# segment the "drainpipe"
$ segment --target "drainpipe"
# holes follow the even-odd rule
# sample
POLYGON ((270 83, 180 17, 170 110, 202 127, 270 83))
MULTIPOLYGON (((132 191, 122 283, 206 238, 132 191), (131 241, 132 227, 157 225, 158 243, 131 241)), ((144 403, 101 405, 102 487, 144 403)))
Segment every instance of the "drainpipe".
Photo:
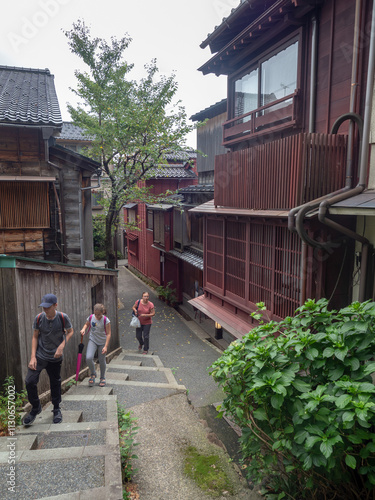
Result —
POLYGON ((80 241, 80 258, 81 266, 84 266, 84 254, 85 250, 84 241, 84 223, 83 219, 82 196, 82 192, 87 190, 91 190, 96 188, 100 188, 100 174, 98 171, 98 184, 95 186, 89 186, 84 188, 80 187, 78 191, 79 211, 79 219, 80 241))
MULTIPOLYGON (((373 95, 374 78, 375 36, 375 1, 372 10, 372 20, 370 40, 369 61, 367 76, 366 96, 362 139, 360 148, 359 171, 359 181, 357 185, 354 189, 348 189, 349 181, 349 176, 347 175, 346 186, 340 194, 331 193, 325 200, 318 204, 319 208, 318 220, 331 228, 353 239, 362 243, 361 282, 360 281, 359 300, 363 301, 365 297, 365 284, 369 243, 368 239, 331 220, 326 217, 327 211, 332 204, 342 201, 363 192, 366 186, 369 146, 371 111, 373 95)), ((297 231, 302 239, 315 247, 326 248, 329 246, 327 243, 323 244, 308 237, 303 227, 303 219, 305 214, 312 209, 317 208, 317 199, 315 201, 302 207, 297 216, 296 227, 297 231)), ((333 129, 337 129, 345 119, 350 119, 359 123, 358 115, 351 112, 339 118, 334 125, 333 129)), ((290 214, 294 218, 294 214, 290 214)), ((357 3, 357 8, 360 0, 357 3)))
MULTIPOLYGON (((372 10, 372 20, 370 40, 369 61, 367 76, 366 97, 365 103, 364 120, 363 137, 360 160, 360 170, 359 181, 355 190, 361 192, 366 188, 366 184, 369 150, 369 143, 371 119, 371 114, 373 98, 374 79, 375 69, 375 1, 372 10)), ((370 243, 367 239, 354 232, 351 237, 362 243, 361 276, 359 294, 359 301, 365 300, 365 289, 367 269, 367 261, 368 251, 370 243)), ((347 228, 325 217, 331 204, 335 203, 343 198, 339 196, 324 202, 320 205, 319 212, 319 220, 323 223, 345 234, 347 228), (339 198, 337 201, 335 198, 339 198)), ((348 193, 347 198, 354 195, 348 193)))
POLYGON ((309 127, 309 132, 312 133, 315 131, 316 105, 317 66, 318 44, 318 30, 317 19, 315 15, 312 18, 312 24, 311 47, 311 67, 310 94, 309 127))
MULTIPOLYGON (((311 65, 310 94, 309 117, 309 132, 312 133, 315 131, 316 107, 316 93, 318 50, 318 24, 315 14, 312 18, 311 51, 311 65)), ((305 302, 307 298, 306 288, 307 278, 307 264, 308 254, 307 243, 302 240, 301 257, 301 282, 300 305, 302 306, 305 302)))
POLYGON ((61 199, 62 197, 61 204, 58 195, 54 184, 54 191, 58 206, 59 221, 61 236, 61 261, 66 263, 65 251, 66 247, 65 214, 65 210, 62 209, 63 201, 63 171, 61 167, 48 160, 47 163, 58 171, 58 175, 60 188, 61 199))

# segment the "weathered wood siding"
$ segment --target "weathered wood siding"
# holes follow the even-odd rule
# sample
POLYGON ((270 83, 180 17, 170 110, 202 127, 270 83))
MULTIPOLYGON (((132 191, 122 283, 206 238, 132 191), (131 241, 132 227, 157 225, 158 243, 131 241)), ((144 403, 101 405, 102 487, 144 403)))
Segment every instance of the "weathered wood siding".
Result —
POLYGON ((24 169, 24 164, 28 162, 39 162, 45 159, 44 143, 39 129, 25 128, 1 127, 0 134, 0 161, 6 161, 17 162, 21 164, 17 166, 24 169))
MULTIPOLYGON (((43 295, 47 293, 54 293, 58 299, 58 310, 68 314, 74 329, 74 334, 64 351, 64 359, 62 367, 62 379, 64 380, 75 374, 80 331, 88 316, 92 313, 94 303, 99 302, 105 305, 111 324, 112 333, 108 353, 119 347, 117 295, 117 271, 71 266, 18 258, 0 257, 0 353, 2 362, 0 364, 0 382, 8 375, 14 375, 18 386, 23 386, 31 353, 32 325, 34 318, 41 310, 38 306, 43 295)), ((43 372, 39 387, 40 393, 50 389, 47 375, 43 372)), ((85 348, 82 360, 82 369, 85 365, 85 348)), ((83 341, 87 346, 87 338, 83 341)))
POLYGON ((207 156, 198 155, 197 162, 198 175, 200 177, 202 173, 206 173, 214 170, 215 155, 223 154, 227 150, 222 146, 223 136, 223 130, 222 125, 228 117, 226 112, 207 120, 206 124, 197 129, 197 149, 207 156))
MULTIPOLYGON (((355 12, 355 2, 344 0, 330 0, 325 2, 320 11, 319 24, 319 34, 317 80, 316 113, 316 131, 328 133, 334 122, 340 115, 349 111, 353 49, 354 24, 355 12)), ((367 33, 361 32, 360 48, 362 53, 359 59, 360 68, 367 61, 364 55, 368 52, 367 33)), ((359 107, 360 101, 359 97, 361 93, 365 93, 365 81, 359 79, 357 89, 357 101, 356 112, 362 112, 359 107)), ((340 128, 340 132, 346 132, 348 128, 348 121, 340 128)), ((366 6, 367 2, 363 2, 366 11, 366 6)), ((369 19, 368 11, 365 18, 369 19)))

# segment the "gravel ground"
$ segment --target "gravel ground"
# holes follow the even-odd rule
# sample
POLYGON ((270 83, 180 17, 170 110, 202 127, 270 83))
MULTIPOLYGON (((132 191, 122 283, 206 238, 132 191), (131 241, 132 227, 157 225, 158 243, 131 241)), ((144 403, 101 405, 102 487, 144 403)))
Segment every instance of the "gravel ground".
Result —
POLYGON ((61 404, 62 415, 64 410, 71 411, 79 410, 83 412, 83 422, 94 421, 103 421, 107 420, 107 409, 105 401, 65 401, 63 400, 61 404))
MULTIPOLYGON (((86 489, 104 486, 104 472, 105 468, 104 457, 96 457, 94 461, 92 457, 73 460, 60 460, 37 463, 33 462, 18 464, 16 470, 16 493, 7 492, 7 485, 5 481, 0 482, 0 498, 3 500, 27 500, 43 498, 43 497, 73 492, 79 489, 86 489)), ((0 476, 5 478, 4 474, 9 470, 9 466, 0 466, 0 476)))
POLYGON ((115 385, 117 386, 113 386, 113 392, 118 398, 118 403, 128 409, 132 408, 134 406, 139 404, 140 394, 141 391, 142 402, 146 402, 151 401, 157 398, 163 398, 172 394, 176 394, 180 391, 168 389, 160 389, 152 387, 138 387, 115 385))
POLYGON ((64 432, 60 433, 54 432, 49 434, 47 433, 42 433, 38 434, 38 449, 49 449, 56 448, 75 447, 88 446, 101 445, 106 442, 106 433, 105 429, 98 429, 82 432, 64 432))
POLYGON ((233 464, 229 462, 228 457, 223 448, 211 442, 208 437, 210 430, 201 423, 195 410, 187 401, 185 394, 181 393, 176 395, 138 405, 133 408, 134 415, 137 419, 141 435, 136 451, 139 458, 136 465, 139 469, 133 480, 139 484, 140 499, 145 500, 207 500, 214 497, 198 488, 193 480, 184 475, 184 459, 183 450, 190 445, 196 447, 202 454, 219 456, 221 467, 226 471, 233 488, 233 495, 228 491, 223 491, 221 496, 215 498, 230 500, 259 500, 257 493, 249 490, 244 480, 233 464))

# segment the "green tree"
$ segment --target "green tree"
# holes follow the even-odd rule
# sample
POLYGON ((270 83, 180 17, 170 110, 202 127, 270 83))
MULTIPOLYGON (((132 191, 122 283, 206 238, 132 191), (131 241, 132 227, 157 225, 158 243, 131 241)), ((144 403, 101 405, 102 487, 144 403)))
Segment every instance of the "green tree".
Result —
POLYGON ((177 88, 175 75, 159 77, 155 59, 145 66, 146 76, 139 81, 132 80, 129 74, 133 66, 124 60, 123 55, 131 40, 127 35, 120 39, 112 37, 110 43, 101 38, 92 37, 89 29, 82 20, 78 20, 70 31, 65 32, 70 50, 86 64, 87 71, 76 70, 75 75, 78 81, 77 89, 72 89, 81 101, 76 107, 68 105, 68 109, 74 123, 82 128, 94 138, 88 155, 101 161, 103 173, 110 179, 111 187, 108 197, 104 200, 105 210, 105 245, 108 265, 113 269, 115 261, 112 239, 113 228, 117 226, 121 207, 129 201, 149 202, 155 199, 143 181, 150 177, 150 169, 165 163, 165 154, 186 150, 186 135, 193 130, 194 126, 188 124, 185 110, 179 103, 173 104, 177 88))

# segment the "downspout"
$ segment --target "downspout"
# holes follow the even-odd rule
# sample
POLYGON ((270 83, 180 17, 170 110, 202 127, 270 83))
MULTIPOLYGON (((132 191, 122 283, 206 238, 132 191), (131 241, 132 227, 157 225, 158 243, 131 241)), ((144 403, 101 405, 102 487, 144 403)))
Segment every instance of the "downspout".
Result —
POLYGON ((58 175, 60 188, 60 193, 62 197, 62 201, 60 203, 55 185, 54 186, 54 192, 58 207, 59 221, 60 228, 61 234, 61 262, 66 262, 65 252, 66 246, 66 242, 65 219, 65 211, 61 207, 63 203, 63 172, 61 167, 55 164, 48 159, 47 163, 58 171, 58 175))
MULTIPOLYGON (((308 237, 303 227, 303 219, 305 214, 309 211, 319 206, 319 221, 349 237, 354 239, 362 243, 362 258, 361 269, 362 267, 359 295, 359 300, 363 302, 365 295, 365 283, 369 242, 366 238, 325 217, 330 205, 349 198, 363 192, 366 186, 366 182, 368 158, 371 111, 373 89, 374 85, 374 70, 375 66, 374 62, 375 50, 375 1, 372 10, 372 20, 370 40, 369 61, 367 81, 363 131, 360 149, 359 170, 359 181, 357 185, 354 189, 347 189, 351 179, 348 168, 351 167, 351 162, 347 162, 347 174, 346 185, 340 194, 332 193, 326 197, 326 199, 320 203, 316 200, 299 208, 296 224, 297 231, 302 239, 311 245, 320 248, 328 248, 330 244, 317 242, 308 237)), ((351 112, 339 118, 334 125, 332 129, 337 129, 345 119, 350 119, 360 124, 359 116, 351 112)), ((289 220, 294 219, 295 209, 289 213, 289 220)), ((356 15, 358 12, 358 5, 361 0, 357 0, 356 11, 356 15)), ((359 56, 356 52, 355 57, 359 56)))
POLYGON ((95 186, 89 186, 84 188, 80 187, 78 191, 79 205, 79 219, 80 241, 80 258, 81 266, 84 266, 84 254, 85 250, 84 241, 84 224, 83 220, 82 197, 82 192, 88 190, 97 189, 95 188, 100 188, 100 172, 97 173, 98 179, 98 184, 95 186))
MULTIPOLYGON (((372 20, 370 40, 369 58, 369 62, 367 74, 366 95, 364 115, 364 122, 362 146, 361 148, 359 181, 355 190, 362 192, 366 187, 367 169, 368 165, 371 116, 373 98, 375 63, 375 1, 372 8, 372 20)), ((362 243, 361 280, 360 278, 359 301, 365 300, 365 291, 367 268, 367 263, 368 251, 370 243, 367 239, 354 232, 351 237, 362 243)), ((326 217, 330 205, 346 198, 338 196, 322 203, 319 208, 319 220, 330 227, 344 233, 348 229, 326 217)), ((348 197, 353 195, 348 193, 348 197)))
MULTIPOLYGON (((297 231, 303 241, 314 247, 321 248, 325 246, 309 238, 301 225, 295 228, 295 216, 302 210, 304 210, 304 215, 310 211, 317 209, 321 202, 334 196, 337 194, 344 193, 350 190, 352 178, 352 157, 353 127, 351 123, 348 140, 348 152, 346 167, 346 174, 345 187, 316 199, 312 201, 296 207, 289 211, 288 218, 288 229, 293 232, 297 231)), ((355 101, 357 86, 358 61, 359 55, 360 19, 360 15, 362 0, 356 0, 355 15, 354 37, 353 42, 354 49, 353 54, 350 101, 350 112, 337 119, 332 128, 331 133, 337 133, 338 128, 342 122, 348 119, 355 122, 360 130, 360 136, 362 136, 362 118, 358 115, 354 113, 356 105, 355 101)), ((309 131, 313 132, 315 128, 316 87, 316 83, 311 78, 310 88, 310 92, 312 96, 310 100, 310 108, 309 131)), ((314 51, 316 41, 312 40, 312 58, 311 77, 317 74, 317 61, 314 62, 313 55, 318 56, 314 51)), ((312 37, 317 35, 314 26, 314 16, 313 20, 312 37)))
MULTIPOLYGON (((312 25, 311 32, 311 47, 310 90, 309 119, 309 132, 312 133, 315 131, 316 107, 316 93, 318 50, 318 24, 316 15, 314 15, 311 21, 312 25)), ((300 305, 303 305, 307 297, 306 289, 307 279, 307 267, 308 251, 306 242, 302 240, 301 257, 301 268, 300 272, 301 276, 301 282, 300 305)), ((288 224, 289 226, 289 219, 288 224)))

